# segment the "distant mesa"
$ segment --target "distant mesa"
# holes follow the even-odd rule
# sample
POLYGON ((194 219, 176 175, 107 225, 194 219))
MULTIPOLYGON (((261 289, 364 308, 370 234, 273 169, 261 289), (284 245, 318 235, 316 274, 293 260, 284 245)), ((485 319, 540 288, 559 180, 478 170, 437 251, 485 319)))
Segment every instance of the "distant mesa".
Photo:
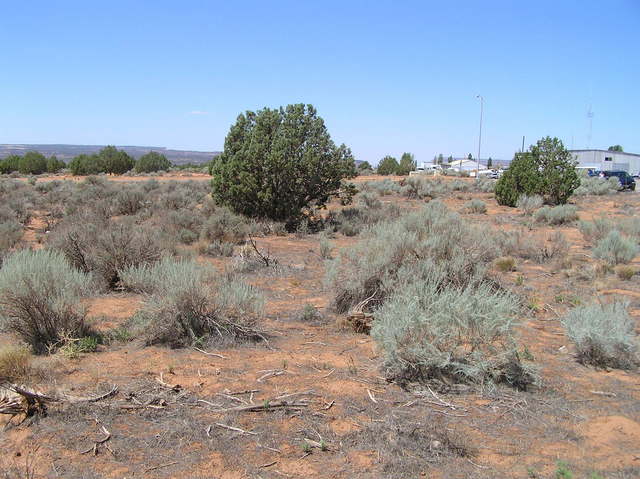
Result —
MULTIPOLYGON (((58 158, 67 162, 77 155, 98 153, 105 145, 81 145, 59 144, 0 144, 0 159, 13 154, 21 155, 28 151, 37 151, 48 157, 54 155, 58 158)), ((214 151, 209 152, 201 151, 180 150, 168 149, 164 147, 148 146, 117 146, 118 149, 122 149, 128 154, 136 159, 152 150, 161 153, 166 156, 168 160, 177 165, 190 163, 201 164, 208 162, 214 157, 222 152, 214 151)))

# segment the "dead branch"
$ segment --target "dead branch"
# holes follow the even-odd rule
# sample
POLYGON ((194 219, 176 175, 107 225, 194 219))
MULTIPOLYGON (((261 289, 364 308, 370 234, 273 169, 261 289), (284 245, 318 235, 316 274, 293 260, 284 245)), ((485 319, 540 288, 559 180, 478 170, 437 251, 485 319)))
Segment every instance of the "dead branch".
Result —
POLYGON ((223 393, 216 393, 217 397, 218 396, 224 397, 233 401, 238 402, 245 405, 249 404, 246 400, 230 395, 223 393))
POLYGON ((314 394, 315 390, 306 390, 308 391, 304 391, 287 394, 282 395, 275 397, 276 400, 280 400, 286 398, 303 395, 309 395, 314 394))
POLYGON ((93 450, 93 455, 97 457, 99 446, 104 444, 106 448, 110 451, 112 455, 114 454, 112 450, 105 443, 111 439, 111 433, 103 426, 101 426, 102 431, 105 435, 105 437, 94 442, 94 445, 89 448, 85 450, 80 452, 80 454, 85 454, 93 450))
POLYGON ((119 389, 117 385, 114 385, 109 391, 101 395, 97 396, 93 396, 81 397, 66 395, 66 394, 62 396, 61 400, 72 403, 93 402, 97 402, 108 398, 116 395, 119 389))
POLYGON ((163 379, 163 373, 161 372, 159 377, 155 378, 157 382, 161 385, 166 388, 171 389, 176 392, 180 392, 183 389, 181 385, 177 384, 172 384, 166 383, 163 379))
POLYGON ((278 264, 277 259, 271 257, 269 251, 265 254, 264 254, 259 250, 255 241, 250 234, 249 236, 249 243, 252 247, 255 252, 261 260, 265 265, 267 267, 278 264))
POLYGON ((216 413, 239 412, 248 412, 267 411, 275 409, 300 409, 309 405, 306 401, 292 401, 294 402, 280 401, 271 402, 265 400, 263 404, 241 406, 211 411, 216 413))
POLYGON ((257 382, 261 382, 266 379, 284 374, 286 372, 283 370, 269 370, 271 371, 267 371, 264 375, 257 379, 257 382))
POLYGON ((145 472, 149 472, 158 469, 171 466, 179 463, 177 461, 173 461, 173 462, 163 464, 151 467, 146 469, 145 472))
POLYGON ((223 391, 227 394, 232 395, 251 394, 256 393, 261 391, 256 389, 252 389, 250 390, 246 390, 233 392, 229 392, 228 390, 223 391))
POLYGON ((197 351, 208 356, 212 356, 217 357, 223 359, 227 359, 227 357, 217 353, 208 352, 196 347, 192 348, 196 351, 197 351))
POLYGON ((333 400, 330 402, 325 404, 325 405, 322 409, 324 410, 328 410, 335 404, 335 400, 333 400))
POLYGON ((0 414, 7 414, 13 416, 23 413, 27 417, 37 413, 45 412, 48 404, 53 403, 68 403, 97 402, 113 396, 118 393, 118 387, 114 385, 107 393, 98 396, 80 397, 67 395, 63 393, 47 394, 30 389, 24 386, 13 384, 0 385, 0 414))
POLYGON ((616 393, 604 391, 591 390, 593 391, 590 391, 591 394, 604 396, 609 397, 617 397, 616 393))
POLYGON ((247 431, 243 429, 231 426, 226 425, 221 423, 215 423, 216 426, 243 434, 254 435, 258 435, 258 433, 250 431, 247 431))

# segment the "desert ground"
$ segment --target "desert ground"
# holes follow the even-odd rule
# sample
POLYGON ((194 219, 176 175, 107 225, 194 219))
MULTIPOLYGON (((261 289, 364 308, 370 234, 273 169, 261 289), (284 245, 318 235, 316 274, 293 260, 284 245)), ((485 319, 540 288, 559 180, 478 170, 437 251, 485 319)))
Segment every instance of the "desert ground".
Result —
MULTIPOLYGON (((452 478, 640 478, 640 378, 637 369, 598 368, 580 363, 559 319, 575 305, 618 298, 627 301, 637 329, 640 316, 640 274, 626 279, 597 259, 575 220, 557 226, 534 221, 517 209, 497 205, 492 192, 478 191, 471 179, 440 178, 441 183, 459 182, 456 190, 445 187, 434 197, 413 198, 367 185, 382 181, 379 176, 356 178, 356 186, 376 194, 383 208, 395 207, 403 214, 418 210, 430 201, 439 201, 471 223, 486 226, 490 232, 520 231, 543 247, 560 231, 567 242, 567 250, 546 261, 513 255, 515 265, 507 271, 491 270, 500 283, 523 301, 517 328, 522 352, 539 370, 540 383, 522 392, 506 385, 401 385, 384 377, 380 348, 370 335, 353 330, 345 313, 335 312, 335 294, 325 280, 327 260, 364 239, 338 230, 324 233, 325 247, 321 252, 321 233, 304 230, 290 232, 268 227, 256 229, 252 235, 257 250, 272 262, 238 270, 237 274, 265 297, 264 309, 258 320, 264 340, 235 342, 221 341, 180 348, 145 344, 125 331, 149 298, 117 286, 104 288, 81 300, 93 326, 102 336, 94 351, 62 351, 32 356, 19 382, 38 391, 88 397, 115 392, 96 402, 53 401, 45 410, 26 418, 0 414, 0 474, 7 478, 135 478, 259 478, 342 477, 365 478, 399 477, 452 478), (474 198, 485 203, 486 213, 465 212, 465 205, 474 198)), ((130 218, 171 240, 179 234, 162 210, 173 208, 180 216, 189 211, 203 215, 210 177, 201 173, 156 177, 119 177, 100 179, 85 188, 93 196, 77 196, 85 178, 47 177, 30 184, 23 180, 1 179, 20 186, 4 188, 5 197, 24 198, 28 215, 21 238, 10 248, 48 248, 69 217, 84 211, 89 221, 98 214, 98 204, 116 205, 123 190, 142 188, 152 180, 153 201, 135 205, 131 211, 114 205, 107 215, 110 222, 130 218)), ((634 191, 605 195, 572 197, 580 220, 634 218, 640 213, 640 199, 634 191)), ((219 277, 240 263, 249 249, 238 240, 230 256, 206 254, 201 232, 171 244, 172 254, 193 259, 219 277)), ((0 346, 9 347, 19 341, 10 330, 0 333, 0 346)), ((333 201, 327 210, 337 213, 347 207, 333 201)), ((393 177, 383 181, 399 184, 407 178, 393 177)), ((629 266, 640 267, 639 256, 629 266)))

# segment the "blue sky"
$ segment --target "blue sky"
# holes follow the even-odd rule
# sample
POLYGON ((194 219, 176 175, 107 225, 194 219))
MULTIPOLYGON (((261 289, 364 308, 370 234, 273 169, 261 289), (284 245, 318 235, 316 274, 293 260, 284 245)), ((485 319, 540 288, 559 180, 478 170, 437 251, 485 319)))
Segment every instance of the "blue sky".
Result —
POLYGON ((619 142, 626 150, 640 154, 640 1, 460 1, 442 2, 376 1, 275 1, 237 2, 190 1, 106 2, 0 2, 0 143, 53 143, 147 145, 206 150, 221 150, 230 125, 241 111, 301 102, 315 104, 336 142, 350 145, 357 159, 376 162, 385 155, 412 151, 421 162, 438 154, 460 156, 477 150, 480 94, 485 98, 482 157, 511 158, 525 134, 527 145, 546 135, 559 136, 568 147, 588 147, 587 107, 591 104, 594 114, 591 147, 604 148, 619 142))

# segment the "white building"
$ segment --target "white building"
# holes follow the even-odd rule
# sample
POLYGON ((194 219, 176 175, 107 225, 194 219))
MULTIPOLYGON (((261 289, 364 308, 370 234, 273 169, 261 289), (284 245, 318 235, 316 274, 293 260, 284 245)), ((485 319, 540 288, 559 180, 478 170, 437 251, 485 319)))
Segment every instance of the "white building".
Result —
POLYGON ((592 149, 588 150, 568 150, 574 156, 580 167, 592 168, 603 171, 609 171, 622 170, 627 172, 632 175, 640 175, 640 154, 636 154, 624 152, 592 149))
POLYGON ((462 159, 457 159, 449 163, 449 168, 459 172, 462 171, 468 171, 466 172, 474 171, 477 169, 483 170, 488 169, 486 165, 482 163, 478 164, 476 160, 462 159))

